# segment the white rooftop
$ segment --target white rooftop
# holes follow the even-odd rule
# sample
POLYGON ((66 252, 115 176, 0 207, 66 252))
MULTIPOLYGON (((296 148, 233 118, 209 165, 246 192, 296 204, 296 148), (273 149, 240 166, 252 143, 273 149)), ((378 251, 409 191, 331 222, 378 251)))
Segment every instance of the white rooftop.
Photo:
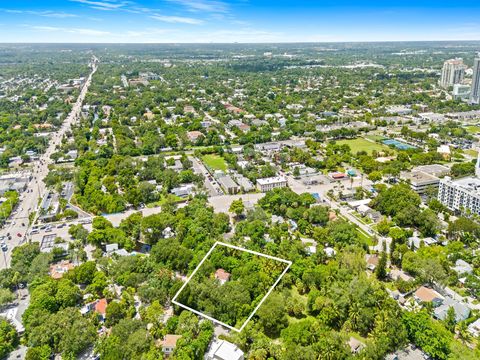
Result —
POLYGON ((244 357, 244 353, 235 345, 224 340, 217 340, 212 343, 210 350, 208 354, 208 359, 229 360, 242 360, 244 357))
POLYGON ((287 181, 286 178, 285 178, 281 176, 276 176, 278 177, 273 177, 257 179, 257 183, 261 185, 274 184, 274 183, 285 182, 287 181))

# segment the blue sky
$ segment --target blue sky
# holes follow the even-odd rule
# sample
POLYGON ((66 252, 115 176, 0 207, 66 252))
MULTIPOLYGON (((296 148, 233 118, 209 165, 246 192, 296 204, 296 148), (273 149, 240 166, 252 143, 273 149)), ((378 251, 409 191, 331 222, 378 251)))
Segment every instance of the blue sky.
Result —
POLYGON ((480 1, 429 1, 421 0, 385 1, 282 0, 87 0, 0 0, 0 42, 139 42, 156 43, 185 42, 189 43, 216 42, 314 42, 359 41, 447 40, 480 40, 480 1))

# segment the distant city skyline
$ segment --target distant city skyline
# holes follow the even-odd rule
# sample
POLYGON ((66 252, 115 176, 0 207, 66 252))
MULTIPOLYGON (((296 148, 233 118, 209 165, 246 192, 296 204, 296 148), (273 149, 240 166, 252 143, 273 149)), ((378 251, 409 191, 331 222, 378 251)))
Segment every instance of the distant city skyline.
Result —
POLYGON ((42 1, 22 0, 14 2, 0 2, 0 42, 20 42, 151 43, 178 43, 285 42, 416 41, 455 40, 480 40, 480 2, 467 0, 459 2, 440 1, 408 0, 395 3, 391 1, 337 1, 235 0, 231 1, 213 0, 48 0, 42 1))

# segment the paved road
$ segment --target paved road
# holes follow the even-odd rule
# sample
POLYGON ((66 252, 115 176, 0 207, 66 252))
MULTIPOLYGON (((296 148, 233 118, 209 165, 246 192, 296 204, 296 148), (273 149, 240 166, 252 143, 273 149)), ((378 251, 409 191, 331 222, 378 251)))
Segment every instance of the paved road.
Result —
POLYGON ((9 232, 13 240, 7 241, 8 249, 4 256, 0 261, 0 268, 4 268, 9 267, 12 249, 26 241, 30 229, 28 220, 30 212, 36 211, 35 223, 38 217, 38 208, 39 204, 38 199, 44 197, 46 193, 46 186, 43 180, 49 171, 48 167, 52 162, 50 155, 55 152, 56 146, 60 144, 64 135, 78 119, 81 111, 82 104, 90 86, 92 77, 97 69, 97 60, 94 56, 92 63, 92 70, 87 79, 71 111, 66 118, 60 129, 51 135, 49 146, 36 163, 33 168, 33 177, 27 187, 27 192, 22 193, 19 203, 17 207, 18 211, 11 218, 11 224, 0 230, 0 236, 5 236, 9 232))
POLYGON ((257 204, 258 200, 264 197, 266 193, 254 193, 250 194, 228 195, 222 195, 213 197, 209 197, 208 201, 213 207, 215 212, 219 214, 221 212, 229 214, 229 208, 232 202, 240 198, 245 202, 249 202, 252 204, 257 204))

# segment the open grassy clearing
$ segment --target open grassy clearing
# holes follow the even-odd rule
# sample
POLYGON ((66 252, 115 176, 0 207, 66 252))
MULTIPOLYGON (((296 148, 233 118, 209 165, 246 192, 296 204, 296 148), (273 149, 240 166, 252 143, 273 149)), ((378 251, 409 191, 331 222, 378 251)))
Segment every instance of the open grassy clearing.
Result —
POLYGON ((378 152, 388 150, 390 149, 386 146, 370 141, 363 138, 357 138, 355 139, 350 139, 337 141, 337 144, 346 144, 350 146, 352 153, 355 153, 361 151, 365 151, 369 154, 371 154, 374 150, 378 152))
POLYGON ((210 168, 212 170, 219 170, 226 171, 228 167, 225 161, 221 156, 213 154, 209 154, 202 157, 202 160, 206 166, 210 168))

